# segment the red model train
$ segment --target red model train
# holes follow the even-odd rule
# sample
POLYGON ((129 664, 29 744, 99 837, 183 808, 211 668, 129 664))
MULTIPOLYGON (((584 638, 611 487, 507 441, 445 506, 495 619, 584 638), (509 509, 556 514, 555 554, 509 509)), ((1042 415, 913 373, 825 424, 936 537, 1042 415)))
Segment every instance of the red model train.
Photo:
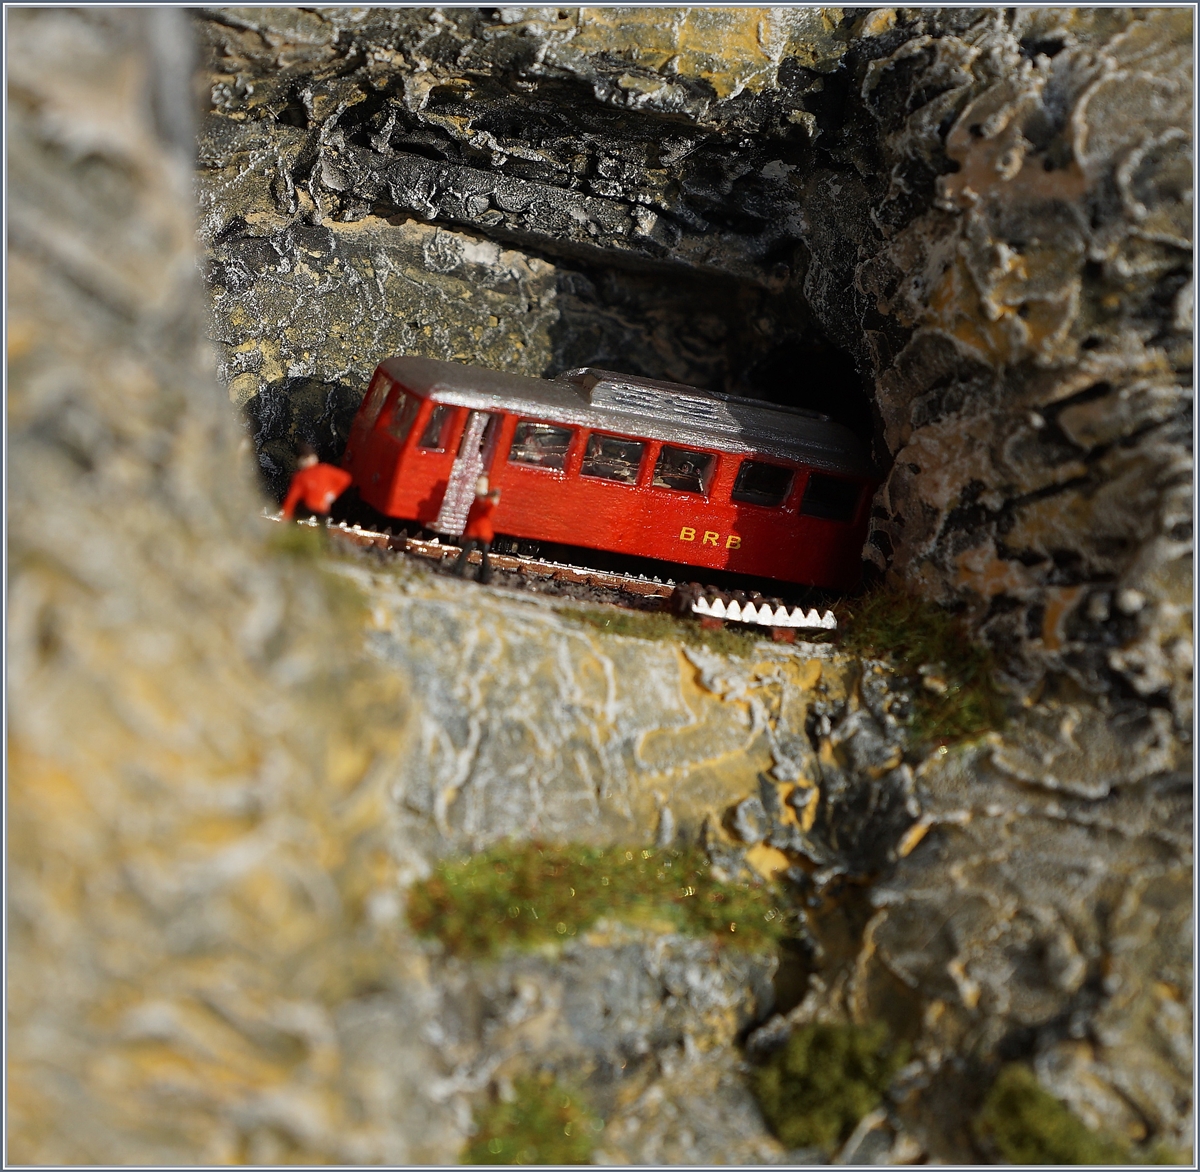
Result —
POLYGON ((452 537, 461 535, 480 472, 503 494, 493 519, 498 534, 789 582, 848 590, 858 581, 874 473, 855 435, 825 415, 586 367, 549 381, 423 358, 395 357, 379 365, 352 425, 343 461, 364 503, 383 514, 452 537))

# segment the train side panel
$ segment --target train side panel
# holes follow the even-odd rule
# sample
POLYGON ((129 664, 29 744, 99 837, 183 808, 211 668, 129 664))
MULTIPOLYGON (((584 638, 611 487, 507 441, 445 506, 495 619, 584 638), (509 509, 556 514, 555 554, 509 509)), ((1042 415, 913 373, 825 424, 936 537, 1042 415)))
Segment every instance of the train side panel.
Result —
MULTIPOLYGON (((680 479, 656 475, 665 445, 660 441, 546 423, 533 416, 501 413, 488 474, 502 495, 494 519, 497 532, 521 539, 566 544, 785 581, 847 589, 858 582, 870 500, 869 482, 761 457, 671 446, 670 459, 686 459, 711 469, 704 492, 679 488, 680 479), (777 487, 790 475, 790 487, 767 501, 767 494, 739 492, 745 462, 777 487), (560 443, 548 456, 529 443, 538 431, 560 443), (640 447, 640 459, 633 465, 632 450, 640 447), (626 458, 605 461, 605 452, 626 458)), ((427 526, 436 520, 470 411, 439 403, 398 383, 381 368, 376 373, 353 424, 344 462, 365 502, 390 517, 427 526)))
POLYGON ((845 478, 859 495, 851 518, 840 520, 799 514, 810 470, 792 467, 793 485, 785 501, 774 508, 732 501, 729 496, 743 456, 714 452, 717 466, 707 495, 654 486, 651 479, 662 444, 647 440, 636 483, 624 483, 580 476, 580 463, 592 432, 576 429, 562 470, 526 467, 507 459, 516 420, 510 417, 492 467, 491 482, 503 492, 495 517, 497 531, 518 538, 555 542, 763 577, 850 589, 858 580, 868 498, 866 483, 845 478))
POLYGON ((497 531, 519 538, 575 545, 632 554, 640 541, 637 533, 640 502, 637 485, 579 475, 590 432, 575 428, 561 469, 526 465, 510 460, 511 446, 499 446, 492 466, 491 483, 501 490, 501 500, 494 518, 497 531))

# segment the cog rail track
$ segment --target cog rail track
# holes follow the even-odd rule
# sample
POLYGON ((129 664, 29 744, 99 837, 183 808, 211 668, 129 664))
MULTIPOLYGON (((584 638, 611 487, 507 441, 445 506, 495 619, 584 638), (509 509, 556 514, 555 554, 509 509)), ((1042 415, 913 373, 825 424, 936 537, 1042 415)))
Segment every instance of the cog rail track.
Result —
MULTIPOLYGON (((723 591, 693 583, 679 586, 672 580, 622 574, 541 559, 494 553, 488 556, 494 569, 515 572, 529 578, 610 589, 643 597, 660 599, 682 616, 697 617, 703 626, 716 629, 729 623, 769 629, 775 641, 793 642, 798 629, 836 629, 837 623, 831 611, 805 613, 802 607, 788 607, 777 600, 764 599, 759 595, 723 591)), ((340 522, 320 521, 312 516, 295 524, 326 530, 332 538, 356 547, 421 557, 441 565, 449 558, 457 558, 461 551, 457 545, 418 539, 340 522)), ((467 558, 470 565, 480 564, 481 552, 473 549, 467 558)), ((263 512, 264 518, 283 524, 282 514, 263 512)))
MULTIPOLYGON (((673 580, 627 575, 510 554, 489 553, 492 569, 519 573, 529 578, 555 581, 617 590, 636 595, 669 599, 677 586, 673 580)), ((372 548, 419 557, 441 564, 449 558, 457 558, 461 551, 458 546, 363 528, 359 524, 351 525, 308 518, 294 523, 313 528, 323 528, 335 539, 360 548, 372 548)), ((474 549, 467 557, 470 565, 478 565, 482 555, 474 549)), ((281 513, 263 513, 266 519, 282 523, 281 513)))

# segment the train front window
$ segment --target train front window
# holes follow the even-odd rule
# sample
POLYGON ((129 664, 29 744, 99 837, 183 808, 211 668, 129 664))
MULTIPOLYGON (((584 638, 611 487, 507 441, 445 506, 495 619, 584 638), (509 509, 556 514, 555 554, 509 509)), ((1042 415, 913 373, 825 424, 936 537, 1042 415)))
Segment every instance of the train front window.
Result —
POLYGON ((365 429, 369 430, 374 426, 389 391, 393 385, 388 377, 382 373, 378 373, 373 380, 365 398, 361 412, 361 416, 365 429))
POLYGON ((844 522, 853 521, 862 487, 859 482, 842 479, 814 472, 810 474, 804 493, 800 509, 801 514, 844 522))
POLYGON ((564 469, 566 455, 572 435, 571 429, 530 421, 520 421, 516 427, 509 457, 510 462, 560 471, 564 469))
POLYGON ((794 478, 793 470, 782 466, 746 459, 740 466, 731 496, 732 501, 774 508, 782 505, 789 496, 794 478))
POLYGON ((418 442, 421 448, 437 451, 445 451, 447 435, 453 412, 451 405, 439 404, 434 406, 427 423, 418 442))
POLYGON ((641 442, 612 436, 593 433, 589 438, 579 475, 630 484, 636 483, 645 445, 641 442))
POLYGON ((397 395, 396 400, 392 407, 390 418, 386 422, 385 427, 388 433, 401 442, 406 439, 411 429, 421 403, 420 399, 401 391, 397 395))
POLYGON ((715 465, 715 456, 712 454, 663 445, 655 468, 653 486, 706 495, 715 465))

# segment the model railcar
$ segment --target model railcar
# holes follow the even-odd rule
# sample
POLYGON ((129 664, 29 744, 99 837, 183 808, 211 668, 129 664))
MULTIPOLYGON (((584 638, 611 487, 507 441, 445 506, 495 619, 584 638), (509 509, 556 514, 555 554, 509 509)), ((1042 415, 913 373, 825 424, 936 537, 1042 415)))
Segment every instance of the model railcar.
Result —
POLYGON ((816 413, 590 368, 572 370, 551 381, 436 360, 396 356, 378 366, 352 426, 343 461, 364 503, 383 514, 454 538, 462 533, 480 472, 503 494, 493 519, 498 534, 789 582, 848 590, 858 581, 874 472, 853 433, 816 413))

